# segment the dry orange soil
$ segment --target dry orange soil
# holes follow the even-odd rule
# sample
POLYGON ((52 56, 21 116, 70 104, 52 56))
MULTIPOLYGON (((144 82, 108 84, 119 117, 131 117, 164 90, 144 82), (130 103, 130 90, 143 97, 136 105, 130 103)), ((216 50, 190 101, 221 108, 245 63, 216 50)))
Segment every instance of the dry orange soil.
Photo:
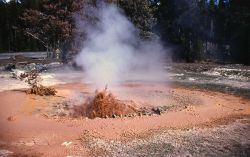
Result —
POLYGON ((92 154, 85 145, 80 142, 79 138, 87 133, 91 133, 107 139, 118 139, 127 138, 126 135, 140 135, 152 130, 172 128, 182 128, 211 126, 217 122, 223 122, 223 120, 230 120, 234 117, 242 117, 250 115, 250 101, 239 97, 215 92, 193 90, 181 88, 171 87, 159 84, 145 86, 140 84, 136 85, 127 84, 119 88, 125 88, 127 92, 122 93, 118 93, 119 89, 114 89, 114 95, 118 95, 123 99, 129 99, 135 101, 139 107, 148 106, 154 104, 173 104, 184 103, 186 107, 179 110, 175 110, 169 111, 161 115, 136 117, 128 117, 112 119, 113 118, 103 119, 98 118, 94 119, 80 118, 75 119, 64 117, 52 118, 46 115, 43 109, 51 105, 60 103, 68 99, 77 95, 77 93, 86 93, 90 92, 87 86, 79 83, 69 84, 55 86, 58 91, 57 97, 44 97, 32 95, 27 95, 23 92, 19 91, 5 91, 0 93, 0 149, 13 152, 11 155, 21 156, 27 154, 31 156, 68 156, 74 154, 81 154, 81 156, 87 156, 92 154), (136 91, 136 93, 129 94, 129 91, 136 91))

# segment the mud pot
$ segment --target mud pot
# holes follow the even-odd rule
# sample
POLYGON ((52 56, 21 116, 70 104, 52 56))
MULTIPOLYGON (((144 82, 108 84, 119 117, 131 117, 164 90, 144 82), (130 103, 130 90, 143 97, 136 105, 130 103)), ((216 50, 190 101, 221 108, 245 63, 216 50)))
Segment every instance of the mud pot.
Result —
POLYGON ((220 73, 222 68, 216 69, 212 66, 207 69, 200 68, 200 71, 194 71, 198 65, 193 65, 189 68, 181 65, 167 65, 169 80, 165 82, 135 81, 127 81, 122 84, 112 88, 107 88, 102 98, 107 99, 104 105, 116 104, 117 109, 122 112, 117 113, 112 110, 107 110, 100 112, 87 107, 83 112, 91 110, 101 114, 75 114, 80 111, 75 109, 85 105, 90 105, 97 96, 88 82, 82 82, 80 72, 68 72, 66 77, 60 71, 43 73, 44 84, 50 85, 57 90, 56 96, 41 96, 24 93, 26 86, 16 80, 12 79, 8 73, 1 72, 0 113, 0 156, 114 156, 228 156, 250 156, 250 100, 247 93, 241 96, 220 90, 210 90, 204 83, 204 78, 197 77, 200 72, 204 76, 209 75, 206 81, 214 86, 218 83, 223 82, 223 86, 231 85, 230 81, 241 82, 235 86, 245 84, 240 91, 248 91, 249 80, 242 81, 238 79, 248 79, 248 69, 243 69, 236 74, 235 70, 232 74, 241 78, 224 79, 227 75, 220 73), (113 96, 108 96, 110 91, 113 96), (70 83, 64 80, 71 80, 70 83), (217 82, 212 80, 217 78, 217 82), (86 104, 86 100, 91 99, 86 104))

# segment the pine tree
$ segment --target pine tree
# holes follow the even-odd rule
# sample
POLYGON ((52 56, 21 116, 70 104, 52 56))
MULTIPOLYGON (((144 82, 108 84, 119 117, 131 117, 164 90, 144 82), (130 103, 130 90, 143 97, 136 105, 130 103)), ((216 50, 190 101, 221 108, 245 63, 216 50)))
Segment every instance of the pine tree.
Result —
POLYGON ((59 48, 62 53, 62 59, 65 60, 68 50, 69 52, 71 42, 73 38, 73 33, 74 24, 73 15, 77 10, 81 8, 82 0, 55 0, 53 1, 43 0, 41 10, 31 9, 27 9, 23 14, 21 18, 23 22, 23 30, 27 35, 36 39, 42 43, 45 47, 51 51, 54 51, 59 48))
POLYGON ((232 55, 233 60, 237 63, 243 63, 249 65, 250 65, 250 46, 249 48, 250 42, 250 4, 248 0, 230 0, 228 12, 229 16, 227 19, 228 23, 228 28, 229 38, 227 39, 229 43, 230 47, 230 51, 232 55))
POLYGON ((148 0, 136 0, 138 1, 130 0, 124 1, 120 0, 119 2, 118 0, 118 6, 122 8, 124 11, 126 15, 134 25, 138 28, 140 32, 140 36, 143 38, 151 38, 153 35, 153 29, 156 23, 156 18, 154 17, 155 13, 155 9, 154 7, 150 7, 150 4, 148 0))
POLYGON ((226 8, 226 4, 225 0, 219 0, 218 8, 221 10, 226 8))
POLYGON ((212 11, 212 14, 215 10, 215 0, 209 0, 209 7, 211 13, 212 11))

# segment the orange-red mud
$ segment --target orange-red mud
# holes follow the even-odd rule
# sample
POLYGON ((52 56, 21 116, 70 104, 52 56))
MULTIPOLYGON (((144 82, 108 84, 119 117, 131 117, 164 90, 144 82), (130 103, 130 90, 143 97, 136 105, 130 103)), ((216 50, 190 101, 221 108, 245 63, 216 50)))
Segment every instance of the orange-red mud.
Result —
MULTIPOLYGON (((39 114, 38 108, 42 109, 54 103, 60 102, 65 99, 75 96, 76 93, 90 93, 88 86, 78 83, 69 84, 54 86, 58 92, 56 97, 44 97, 32 95, 27 95, 23 92, 19 91, 5 91, 0 93, 0 148, 14 152, 18 156, 25 154, 30 154, 36 156, 65 156, 73 154, 80 154, 84 156, 89 154, 87 148, 81 145, 79 139, 87 131, 98 135, 104 138, 113 139, 123 138, 124 134, 140 134, 145 133, 150 130, 155 130, 165 128, 185 128, 197 126, 204 126, 204 124, 212 124, 216 121, 226 119, 230 117, 245 116, 250 116, 250 100, 243 99, 235 96, 215 92, 191 90, 189 89, 168 87, 163 85, 151 85, 147 86, 139 85, 125 85, 119 88, 131 89, 135 91, 139 90, 137 94, 128 95, 129 91, 122 94, 113 92, 121 98, 123 94, 124 99, 129 99, 135 101, 140 106, 159 103, 176 103, 175 99, 178 99, 178 95, 174 100, 165 98, 160 99, 157 95, 155 99, 148 95, 146 91, 152 91, 156 93, 173 93, 186 96, 197 101, 183 100, 179 102, 186 103, 186 108, 181 110, 170 111, 159 116, 128 117, 112 119, 102 119, 98 118, 94 119, 80 118, 76 119, 66 118, 50 118, 39 114), (69 143, 68 147, 64 142, 69 143), (139 91, 145 91, 145 96, 144 93, 139 91)), ((113 91, 119 91, 117 88, 113 91)))

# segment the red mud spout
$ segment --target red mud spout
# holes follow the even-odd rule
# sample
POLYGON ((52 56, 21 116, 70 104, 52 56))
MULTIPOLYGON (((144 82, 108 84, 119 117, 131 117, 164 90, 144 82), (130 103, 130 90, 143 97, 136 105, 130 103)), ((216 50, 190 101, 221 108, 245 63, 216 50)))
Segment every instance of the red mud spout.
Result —
POLYGON ((119 116, 123 116, 137 113, 137 111, 134 106, 135 105, 127 104, 123 101, 119 100, 111 93, 107 92, 106 88, 105 90, 101 91, 102 92, 96 91, 96 92, 94 97, 91 97, 87 99, 83 105, 77 106, 74 109, 74 115, 72 115, 76 117, 80 116, 84 116, 93 119, 97 117, 101 118, 105 118, 119 116))

